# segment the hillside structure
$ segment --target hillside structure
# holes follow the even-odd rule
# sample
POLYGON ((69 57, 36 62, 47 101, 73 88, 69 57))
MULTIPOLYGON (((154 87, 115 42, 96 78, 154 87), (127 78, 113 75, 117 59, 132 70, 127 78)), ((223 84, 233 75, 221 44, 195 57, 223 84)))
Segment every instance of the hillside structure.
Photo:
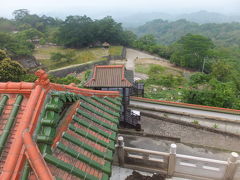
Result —
POLYGON ((120 116, 120 111, 121 97, 119 92, 115 91, 101 91, 76 88, 74 84, 66 85, 55 84, 50 82, 47 75, 42 69, 36 72, 38 78, 35 83, 17 82, 12 82, 0 83, 0 179, 8 180, 21 179, 39 179, 43 180, 58 179, 65 179, 108 180, 111 175, 111 169, 120 116))
POLYGON ((140 123, 140 114, 128 108, 128 106, 130 102, 130 92, 131 92, 134 85, 134 78, 133 71, 129 70, 126 69, 124 65, 98 65, 93 68, 93 69, 92 73, 89 78, 89 79, 85 84, 84 86, 88 88, 93 88, 94 90, 115 91, 119 91, 122 97, 122 117, 121 121, 124 126, 129 126, 136 127, 141 130, 140 123))

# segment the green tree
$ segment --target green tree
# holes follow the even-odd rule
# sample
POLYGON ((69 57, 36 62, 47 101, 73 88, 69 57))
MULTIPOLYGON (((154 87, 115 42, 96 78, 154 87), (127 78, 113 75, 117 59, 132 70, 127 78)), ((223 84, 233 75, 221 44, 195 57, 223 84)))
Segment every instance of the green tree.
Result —
MULTIPOLYGON (((174 48, 175 48, 174 52, 171 57, 171 62, 183 67, 187 67, 191 68, 202 71, 207 59, 209 60, 210 52, 210 50, 214 48, 214 45, 211 39, 208 38, 200 35, 187 34, 187 35, 182 37, 175 45, 174 48)), ((206 69, 207 72, 210 69, 206 69)))
POLYGON ((18 62, 14 61, 7 57, 6 51, 0 50, 0 81, 6 82, 7 81, 20 81, 22 75, 26 73, 26 71, 24 69, 18 62))
POLYGON ((64 25, 60 28, 58 36, 59 42, 65 46, 66 47, 78 48, 85 47, 89 45, 94 42, 94 38, 93 23, 92 19, 86 16, 68 16, 64 22, 64 25))
POLYGON ((13 15, 16 21, 22 21, 28 14, 29 16, 29 10, 25 9, 17 9, 19 10, 15 10, 13 13, 13 15))
POLYGON ((17 38, 17 35, 11 35, 7 33, 0 32, 0 49, 4 49, 9 54, 11 58, 13 58, 21 56, 32 55, 33 49, 34 49, 34 45, 30 42, 21 38, 17 38))
POLYGON ((224 82, 230 81, 233 80, 234 75, 237 75, 234 66, 232 64, 225 60, 219 60, 215 62, 212 65, 211 72, 212 70, 211 75, 219 81, 224 82))

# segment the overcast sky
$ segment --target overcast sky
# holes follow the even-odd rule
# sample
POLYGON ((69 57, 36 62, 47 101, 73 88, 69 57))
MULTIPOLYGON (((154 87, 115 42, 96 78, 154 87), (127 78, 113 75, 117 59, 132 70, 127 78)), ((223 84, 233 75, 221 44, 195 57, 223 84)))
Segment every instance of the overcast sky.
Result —
POLYGON ((120 13, 124 13, 128 14, 142 12, 163 12, 172 14, 177 13, 184 13, 195 12, 201 10, 205 10, 213 12, 217 12, 227 14, 240 14, 240 0, 7 0, 2 3, 0 10, 0 16, 7 17, 11 17, 12 12, 17 9, 28 9, 32 13, 62 16, 63 17, 66 15, 79 15, 86 14, 90 16, 102 16, 120 13))

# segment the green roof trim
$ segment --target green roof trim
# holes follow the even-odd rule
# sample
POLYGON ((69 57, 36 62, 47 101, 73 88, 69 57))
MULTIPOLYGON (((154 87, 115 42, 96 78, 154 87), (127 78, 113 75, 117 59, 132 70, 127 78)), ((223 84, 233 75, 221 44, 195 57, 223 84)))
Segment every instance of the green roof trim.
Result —
POLYGON ((107 150, 107 152, 102 152, 96 149, 95 149, 91 146, 83 142, 71 135, 67 133, 64 133, 62 137, 67 140, 76 145, 92 153, 97 156, 107 160, 110 161, 114 160, 113 159, 113 154, 111 150, 107 150))
POLYGON ((119 124, 119 121, 116 119, 110 117, 98 111, 83 103, 81 103, 80 106, 86 109, 95 114, 97 114, 97 115, 102 117, 116 124, 119 124))
POLYGON ((115 111, 119 112, 121 109, 121 107, 114 106, 106 101, 98 97, 94 96, 91 98, 106 106, 114 110, 115 111))
POLYGON ((116 139, 116 132, 113 132, 110 134, 102 130, 95 126, 94 126, 91 124, 83 120, 82 120, 75 115, 74 117, 73 115, 73 120, 79 124, 87 128, 88 128, 93 131, 100 134, 101 135, 107 138, 111 138, 110 139, 115 141, 116 139))
POLYGON ((122 96, 118 97, 115 98, 115 99, 121 102, 122 100, 122 96))
POLYGON ((69 125, 69 129, 82 136, 92 141, 105 147, 112 150, 113 152, 115 149, 115 145, 114 141, 113 141, 109 139, 111 141, 108 143, 106 142, 100 139, 99 139, 92 135, 87 132, 83 131, 82 129, 78 128, 71 124, 69 125))
POLYGON ((119 100, 115 100, 112 98, 108 97, 104 97, 104 99, 118 106, 121 106, 121 102, 117 101, 119 100))
POLYGON ((2 115, 2 113, 5 107, 6 103, 9 98, 7 95, 4 95, 1 100, 0 105, 0 115, 2 115))
POLYGON ((98 180, 98 178, 87 173, 83 171, 82 171, 74 166, 63 161, 58 159, 55 157, 51 155, 47 154, 45 154, 44 157, 45 160, 49 163, 57 167, 74 175, 80 178, 87 180, 98 180))
POLYGON ((97 104, 89 98, 85 97, 81 95, 79 95, 80 98, 90 104, 94 106, 107 113, 116 117, 120 117, 120 114, 116 112, 106 109, 104 106, 97 104))
MULTIPOLYGON (((102 180, 108 180, 111 173, 111 163, 113 160, 113 153, 115 149, 115 145, 118 128, 121 107, 113 106, 111 102, 100 97, 95 97, 101 101, 101 102, 96 101, 93 96, 88 97, 70 92, 59 91, 51 91, 49 95, 44 107, 42 117, 39 124, 39 133, 36 134, 36 138, 41 152, 44 156, 46 162, 50 163, 63 170, 80 178, 85 179, 93 180, 98 178, 89 174, 69 163, 63 161, 53 155, 53 150, 50 148, 57 133, 57 128, 60 122, 63 117, 62 112, 67 111, 67 108, 77 101, 80 100, 80 104, 76 110, 76 114, 71 117, 73 123, 78 123, 74 126, 74 124, 68 124, 69 133, 71 131, 89 140, 95 144, 101 145, 105 149, 96 149, 94 145, 85 143, 81 141, 77 138, 65 132, 63 133, 62 138, 73 144, 94 155, 105 160, 103 165, 100 163, 71 148, 62 143, 61 140, 57 143, 56 148, 60 151, 64 152, 65 156, 69 156, 85 163, 102 173, 102 180), (77 116, 77 114, 82 115, 83 119, 77 116), (76 127, 79 123, 83 128, 76 127), (98 127, 98 125, 102 126, 104 129, 98 127), (98 134, 96 135, 91 133, 90 131, 98 134), (108 140, 100 139, 103 137, 108 140)), ((122 98, 114 99, 117 103, 122 98)))
POLYGON ((108 162, 107 164, 106 162, 106 165, 102 165, 95 161, 89 158, 74 150, 68 147, 61 143, 58 143, 57 146, 57 148, 73 157, 81 161, 98 170, 102 171, 107 174, 110 175, 111 175, 111 169, 108 162))
POLYGON ((90 120, 91 120, 96 123, 104 127, 116 132, 118 131, 117 125, 113 124, 113 125, 108 124, 94 117, 83 111, 79 109, 77 111, 78 115, 79 114, 90 120))
POLYGON ((52 92, 51 95, 51 97, 49 101, 45 106, 45 110, 44 108, 45 113, 42 119, 41 120, 41 128, 40 126, 41 131, 38 133, 37 138, 37 142, 40 143, 40 150, 43 154, 47 153, 51 154, 52 153, 51 146, 56 135, 56 128, 60 120, 60 114, 62 109, 64 105, 64 103, 62 99, 63 93, 57 92, 52 92))
MULTIPOLYGON (((23 99, 23 96, 22 95, 18 95, 16 99, 10 114, 6 123, 3 129, 3 131, 0 137, 0 155, 1 155, 3 150, 6 143, 11 130, 19 110, 19 108, 23 99)), ((5 98, 4 99, 5 101, 5 98)))

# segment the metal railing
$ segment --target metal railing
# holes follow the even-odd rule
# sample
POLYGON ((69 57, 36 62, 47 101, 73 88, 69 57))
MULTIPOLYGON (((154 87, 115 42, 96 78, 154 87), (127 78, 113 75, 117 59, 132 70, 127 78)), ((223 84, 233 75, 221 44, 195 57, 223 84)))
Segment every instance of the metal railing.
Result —
POLYGON ((238 159, 239 155, 233 151, 227 161, 224 161, 212 159, 198 157, 179 154, 175 153, 177 148, 176 144, 171 144, 169 153, 165 152, 161 152, 137 148, 133 148, 124 146, 123 136, 118 137, 117 150, 118 160, 118 164, 122 167, 150 172, 155 172, 162 173, 170 177, 179 177, 200 180, 240 180, 240 162, 238 159))

